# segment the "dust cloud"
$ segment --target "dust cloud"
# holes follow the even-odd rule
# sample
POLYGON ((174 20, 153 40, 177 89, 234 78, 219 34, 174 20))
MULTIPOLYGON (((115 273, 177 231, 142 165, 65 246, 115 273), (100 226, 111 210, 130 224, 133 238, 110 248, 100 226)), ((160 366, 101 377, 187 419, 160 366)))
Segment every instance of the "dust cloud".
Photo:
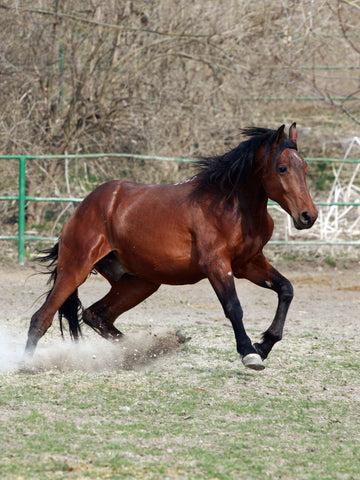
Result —
POLYGON ((18 331, 14 330, 8 326, 0 325, 0 373, 12 372, 17 369, 20 362, 23 356, 25 342, 27 341, 25 335, 21 336, 18 331))
POLYGON ((179 332, 174 330, 161 330, 153 333, 143 332, 133 333, 126 336, 118 342, 110 342, 98 337, 81 340, 75 343, 69 340, 52 342, 45 345, 39 344, 33 358, 25 360, 23 356, 25 339, 14 342, 14 337, 6 331, 0 331, 0 373, 19 371, 26 373, 36 373, 52 371, 68 372, 77 371, 91 372, 142 369, 154 363, 177 350, 181 344, 189 340, 179 332))

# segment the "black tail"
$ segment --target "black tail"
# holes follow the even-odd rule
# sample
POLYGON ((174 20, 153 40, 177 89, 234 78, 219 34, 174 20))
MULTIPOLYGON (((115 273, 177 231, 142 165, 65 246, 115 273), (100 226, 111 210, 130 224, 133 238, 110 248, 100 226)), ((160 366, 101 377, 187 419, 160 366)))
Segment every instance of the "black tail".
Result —
MULTIPOLYGON (((63 317, 68 321, 69 327, 70 335, 73 340, 78 340, 81 335, 81 331, 79 317, 83 310, 83 308, 78 296, 78 290, 76 289, 67 299, 59 309, 59 318, 61 334, 63 337, 63 323, 62 321, 63 317)), ((40 251, 43 255, 37 259, 41 263, 47 263, 47 272, 50 276, 49 283, 53 285, 48 294, 50 294, 57 278, 57 265, 59 245, 57 242, 53 247, 40 251)))

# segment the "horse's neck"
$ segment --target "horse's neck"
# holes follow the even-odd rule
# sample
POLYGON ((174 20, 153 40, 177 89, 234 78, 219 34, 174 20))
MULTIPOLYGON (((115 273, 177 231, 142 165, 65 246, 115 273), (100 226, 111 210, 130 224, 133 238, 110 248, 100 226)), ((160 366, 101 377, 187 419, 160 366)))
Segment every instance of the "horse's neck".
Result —
POLYGON ((236 198, 230 199, 225 199, 214 207, 212 210, 216 217, 218 222, 225 228, 239 224, 240 225, 244 222, 256 230, 263 229, 268 222, 269 216, 267 209, 267 204, 268 198, 263 190, 257 192, 248 190, 244 190, 237 195, 236 198))
POLYGON ((268 198, 261 184, 257 184, 252 182, 250 182, 242 188, 239 192, 237 203, 238 207, 242 212, 246 210, 248 212, 261 218, 263 216, 267 214, 267 208, 268 198))

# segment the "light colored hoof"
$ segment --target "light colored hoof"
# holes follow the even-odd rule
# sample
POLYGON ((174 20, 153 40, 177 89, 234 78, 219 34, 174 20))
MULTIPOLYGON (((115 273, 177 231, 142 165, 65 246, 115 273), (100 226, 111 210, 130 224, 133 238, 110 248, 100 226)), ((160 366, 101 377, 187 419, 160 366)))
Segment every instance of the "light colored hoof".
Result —
POLYGON ((245 367, 248 368, 259 371, 265 369, 265 366, 260 356, 261 355, 259 355, 255 353, 251 353, 242 358, 242 362, 245 367))

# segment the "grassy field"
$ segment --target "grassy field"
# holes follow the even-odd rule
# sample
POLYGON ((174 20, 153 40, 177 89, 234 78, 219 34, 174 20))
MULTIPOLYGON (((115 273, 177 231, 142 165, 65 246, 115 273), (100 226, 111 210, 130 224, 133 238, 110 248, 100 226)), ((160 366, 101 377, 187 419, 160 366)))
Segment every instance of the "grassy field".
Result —
MULTIPOLYGON (((292 479, 297 480, 360 479, 360 364, 357 320, 350 319, 342 325, 327 321, 347 312, 336 313, 328 297, 323 325, 316 323, 299 306, 306 292, 314 292, 316 283, 300 287, 298 304, 290 315, 286 339, 276 346, 263 373, 245 370, 236 355, 233 336, 212 297, 205 303, 207 293, 196 293, 193 302, 189 301, 191 289, 176 301, 168 292, 144 305, 136 317, 138 321, 126 326, 128 334, 142 329, 155 305, 170 312, 169 317, 192 317, 185 328, 192 341, 173 349, 166 357, 152 352, 152 359, 131 369, 102 362, 113 347, 96 336, 89 350, 61 345, 57 331, 49 334, 43 355, 53 359, 32 371, 9 370, 0 372, 0 479, 222 479, 292 479), (99 362, 95 368, 87 368, 92 361, 99 362), (56 345, 58 356, 50 356, 56 345)), ((247 292, 244 305, 258 321, 272 314, 273 304, 256 289, 257 301, 247 292)), ((255 322, 247 321, 249 333, 255 336, 261 327, 255 322)), ((321 302, 321 291, 311 299, 311 293, 306 295, 313 302, 321 302)), ((355 292, 348 307, 357 300, 355 292)), ((25 320, 18 325, 25 331, 25 320)), ((11 323, 7 317, 2 323, 11 323)))
MULTIPOLYGON (((345 358, 327 354, 331 347, 331 341, 307 355, 286 352, 285 347, 279 348, 263 374, 244 371, 239 361, 228 361, 235 356, 229 337, 229 349, 223 349, 216 345, 201 349, 188 343, 171 361, 170 366, 129 371, 107 372, 65 372, 47 371, 34 374, 18 373, 3 375, 1 379, 1 412, 2 433, 0 469, 2 478, 47 479, 64 478, 147 478, 232 479, 236 478, 353 479, 360 477, 360 463, 359 356, 348 346, 345 358), (205 366, 199 357, 205 357, 209 360, 205 366)), ((204 331, 210 343, 218 332, 213 327, 204 331)))

